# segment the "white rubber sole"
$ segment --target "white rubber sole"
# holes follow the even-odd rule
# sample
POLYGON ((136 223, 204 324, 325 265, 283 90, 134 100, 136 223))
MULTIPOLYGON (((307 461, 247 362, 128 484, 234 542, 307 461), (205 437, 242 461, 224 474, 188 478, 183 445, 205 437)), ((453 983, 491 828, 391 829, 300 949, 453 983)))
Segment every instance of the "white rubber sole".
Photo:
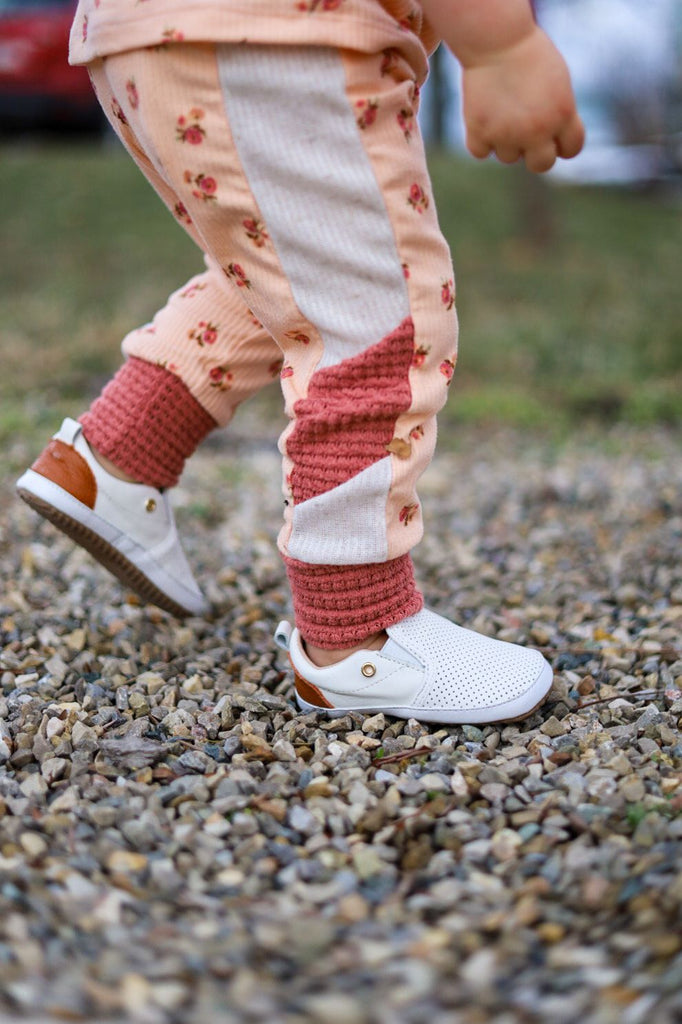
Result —
POLYGON ((351 712, 366 714, 376 714, 380 712, 402 719, 414 718, 419 721, 458 725, 479 725, 518 721, 526 718, 544 704, 552 685, 553 673, 550 665, 545 663, 538 677, 529 689, 513 700, 484 708, 422 708, 410 706, 369 706, 365 705, 340 708, 326 708, 308 703, 296 692, 296 698, 299 709, 305 713, 316 712, 330 718, 339 717, 351 712))
POLYGON ((152 603, 180 618, 206 614, 210 607, 202 595, 197 595, 167 573, 151 558, 146 550, 123 532, 102 518, 68 492, 47 478, 29 468, 16 483, 17 494, 31 507, 86 550, 101 564, 125 585, 137 593, 145 602, 152 603))

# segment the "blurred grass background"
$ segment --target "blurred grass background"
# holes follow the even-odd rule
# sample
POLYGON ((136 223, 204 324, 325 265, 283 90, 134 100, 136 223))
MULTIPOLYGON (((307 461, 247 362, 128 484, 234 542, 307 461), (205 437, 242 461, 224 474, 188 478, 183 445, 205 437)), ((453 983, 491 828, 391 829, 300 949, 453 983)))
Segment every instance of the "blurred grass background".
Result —
MULTIPOLYGON (((461 330, 460 361, 448 405, 443 413, 441 439, 459 422, 557 432, 592 423, 682 424, 682 290, 680 276, 682 230, 678 197, 550 185, 518 169, 476 164, 448 154, 432 154, 430 163, 442 226, 454 252, 461 330)), ((120 363, 120 341, 127 331, 149 319, 170 292, 201 267, 201 258, 117 143, 1 147, 0 186, 4 198, 0 244, 0 449, 20 433, 38 450, 64 414, 78 414, 120 363)), ((259 401, 264 415, 280 416, 277 389, 259 401)))

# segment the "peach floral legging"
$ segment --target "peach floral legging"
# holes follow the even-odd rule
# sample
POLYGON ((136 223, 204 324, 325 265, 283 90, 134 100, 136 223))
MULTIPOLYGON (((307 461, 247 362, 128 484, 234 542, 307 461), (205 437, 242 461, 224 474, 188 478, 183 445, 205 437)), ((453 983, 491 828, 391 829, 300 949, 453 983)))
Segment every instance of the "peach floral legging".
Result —
POLYGON ((452 270, 448 248, 439 230, 416 115, 418 93, 413 70, 396 49, 367 55, 321 47, 179 44, 113 55, 90 66, 94 87, 121 140, 170 210, 205 254, 207 269, 174 293, 150 323, 125 338, 124 354, 171 370, 220 426, 228 423, 240 402, 279 374, 290 423, 279 441, 284 463, 285 521, 278 539, 292 588, 297 623, 306 640, 330 647, 346 647, 418 610, 421 605, 409 552, 422 536, 421 510, 414 486, 432 456, 436 432, 435 415, 444 402, 455 365, 457 331, 452 270))

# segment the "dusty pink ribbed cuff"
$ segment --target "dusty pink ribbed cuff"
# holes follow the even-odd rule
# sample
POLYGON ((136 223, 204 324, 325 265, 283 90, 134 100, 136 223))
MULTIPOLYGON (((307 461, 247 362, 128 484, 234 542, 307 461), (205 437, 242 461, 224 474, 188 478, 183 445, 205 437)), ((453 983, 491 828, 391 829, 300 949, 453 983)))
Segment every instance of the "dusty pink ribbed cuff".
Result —
POLYGON ((88 411, 80 419, 86 440, 124 472, 140 482, 159 488, 171 487, 177 484, 186 460, 217 423, 199 403, 179 377, 162 367, 131 356, 107 385, 88 411))
POLYGON ((416 586, 411 558, 406 554, 388 562, 345 566, 308 564, 286 558, 284 560, 292 592, 296 625, 305 641, 327 649, 340 649, 358 644, 371 634, 382 630, 419 611, 423 605, 423 598, 416 586))

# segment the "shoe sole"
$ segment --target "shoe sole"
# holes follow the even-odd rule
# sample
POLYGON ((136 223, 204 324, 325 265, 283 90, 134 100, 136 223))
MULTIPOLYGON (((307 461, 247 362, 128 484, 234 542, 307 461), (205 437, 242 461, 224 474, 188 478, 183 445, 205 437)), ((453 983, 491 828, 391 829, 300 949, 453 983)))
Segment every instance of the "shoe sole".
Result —
POLYGON ((446 712, 440 713, 434 709, 404 708, 400 707, 342 708, 327 709, 310 704, 302 699, 297 692, 296 699, 299 710, 304 713, 316 712, 328 718, 341 717, 349 713, 360 713, 370 715, 382 713, 403 719, 415 719, 421 722, 430 722, 448 725, 471 725, 480 726, 512 723, 525 720, 541 707, 547 701, 547 696, 542 697, 532 708, 522 714, 512 717, 504 717, 497 719, 471 721, 471 717, 459 713, 455 718, 446 712))
POLYGON ((547 664, 528 692, 528 699, 534 699, 540 691, 541 696, 530 708, 515 714, 519 700, 510 702, 509 715, 500 709, 500 717, 488 718, 480 711, 472 713, 466 710, 428 708, 376 706, 370 707, 326 708, 311 704, 303 699, 296 689, 296 699, 299 709, 305 713, 316 712, 330 718, 340 717, 351 712, 373 715, 380 712, 403 719, 413 718, 423 722, 431 722, 449 725, 468 725, 483 726, 517 722, 527 719, 546 702, 552 685, 553 675, 551 668, 547 664))
POLYGON ((117 549, 95 532, 45 500, 22 487, 17 487, 17 492, 24 502, 91 554, 100 564, 115 576, 118 580, 138 594, 145 602, 153 604, 179 618, 186 618, 197 613, 186 608, 171 598, 152 582, 148 577, 117 549))

